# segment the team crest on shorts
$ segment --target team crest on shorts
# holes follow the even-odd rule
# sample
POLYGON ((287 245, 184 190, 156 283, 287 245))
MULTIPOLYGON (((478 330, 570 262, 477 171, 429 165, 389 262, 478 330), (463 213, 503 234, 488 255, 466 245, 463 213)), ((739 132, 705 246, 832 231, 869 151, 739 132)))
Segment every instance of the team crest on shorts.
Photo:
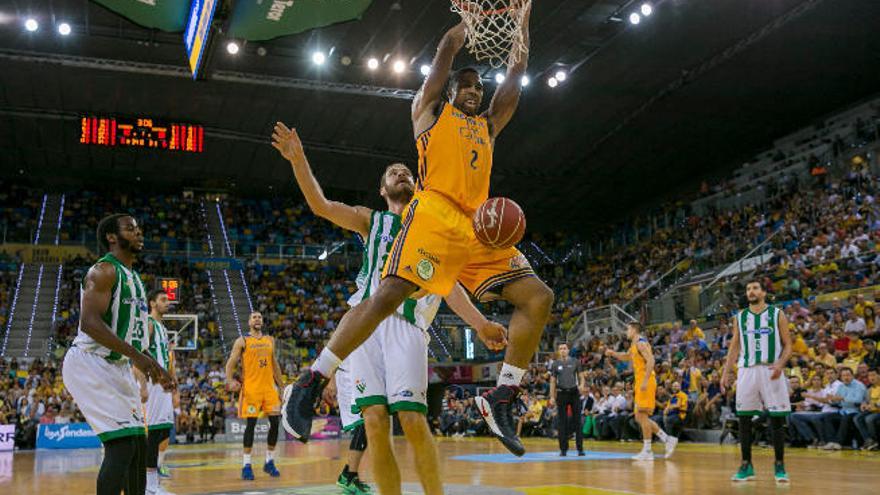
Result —
POLYGON ((523 254, 520 254, 510 259, 509 264, 511 270, 522 268, 530 266, 528 261, 523 254))
POLYGON ((248 412, 249 414, 253 414, 256 413, 256 407, 253 405, 249 405, 248 408, 248 412))
POLYGON ((424 280, 429 280, 433 277, 435 269, 433 263, 429 260, 424 258, 418 262, 416 269, 418 276, 424 280))

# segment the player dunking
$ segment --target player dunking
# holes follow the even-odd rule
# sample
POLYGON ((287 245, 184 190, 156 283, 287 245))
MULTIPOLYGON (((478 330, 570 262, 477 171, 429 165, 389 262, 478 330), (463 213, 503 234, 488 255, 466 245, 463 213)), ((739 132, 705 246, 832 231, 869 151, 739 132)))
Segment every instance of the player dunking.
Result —
POLYGON ((104 456, 97 478, 97 495, 118 495, 124 490, 127 495, 145 494, 146 482, 146 441, 139 394, 132 371, 134 365, 144 376, 170 390, 174 384, 171 375, 145 352, 147 344, 147 296, 138 273, 132 269, 136 256, 143 248, 143 234, 134 217, 123 214, 114 214, 100 220, 97 231, 98 241, 106 253, 91 267, 81 283, 81 313, 77 335, 63 362, 63 382, 91 427, 103 444, 104 456))
POLYGON ((742 463, 739 469, 731 478, 735 482, 754 480, 755 474, 751 461, 752 427, 753 416, 763 414, 764 409, 769 412, 775 457, 774 476, 777 483, 788 483, 789 479, 784 466, 785 420, 791 409, 788 387, 783 371, 792 353, 792 347, 787 318, 782 310, 765 303, 766 293, 760 281, 755 279, 746 284, 746 295, 749 306, 735 314, 733 325, 733 335, 721 379, 722 392, 730 383, 730 374, 736 361, 737 370, 736 389, 736 413, 739 417, 739 439, 741 446, 742 463))
POLYGON ((283 387, 281 370, 275 355, 275 341, 273 337, 263 334, 263 316, 258 310, 250 314, 248 322, 249 332, 247 336, 237 338, 225 368, 227 384, 230 391, 239 391, 239 418, 247 420, 243 443, 243 457, 242 480, 255 480, 251 462, 251 455, 257 419, 262 412, 268 416, 270 427, 267 440, 267 449, 263 471, 273 477, 281 476, 274 463, 274 454, 279 432, 280 399, 278 388, 283 387), (242 382, 237 381, 233 375, 240 359, 242 363, 242 382))
MULTIPOLYGON (((334 369, 372 334, 378 325, 416 292, 448 295, 458 281, 479 300, 503 298, 515 307, 509 326, 510 341, 496 387, 477 399, 480 410, 490 429, 512 453, 520 455, 526 452, 516 434, 512 411, 522 378, 537 347, 553 301, 553 293, 534 273, 523 255, 516 248, 492 249, 477 241, 472 228, 472 214, 488 197, 494 140, 509 122, 517 106, 521 90, 520 81, 528 62, 524 54, 517 63, 508 67, 505 81, 499 86, 486 112, 479 113, 484 90, 478 72, 473 69, 461 69, 448 77, 454 58, 466 42, 463 22, 449 30, 441 41, 429 75, 413 101, 411 117, 419 155, 419 170, 416 194, 404 212, 401 233, 396 238, 380 285, 370 298, 347 313, 313 366, 298 377, 295 389, 286 407, 298 438, 307 440, 311 423, 311 406, 334 369)), ((529 12, 525 12, 523 36, 528 47, 529 12)))
MULTIPOLYGON (((159 384, 152 383, 148 384, 148 398, 145 409, 148 428, 148 447, 146 463, 147 473, 146 495, 172 495, 159 485, 160 469, 164 468, 164 454, 168 447, 170 432, 174 422, 174 399, 172 393, 166 392, 159 384)), ((166 293, 161 288, 149 292, 148 299, 150 314, 148 318, 149 354, 173 377, 174 373, 167 330, 164 325, 163 318, 168 311, 170 304, 166 293)))
POLYGON ((655 361, 651 347, 646 338, 641 335, 641 325, 635 322, 627 323, 626 331, 631 343, 627 353, 619 353, 609 349, 605 354, 616 359, 626 361, 632 361, 634 377, 634 412, 635 418, 641 429, 643 437, 643 447, 640 453, 634 456, 632 460, 645 461, 654 461, 652 450, 652 437, 656 434, 661 441, 665 443, 665 457, 670 458, 678 442, 678 438, 668 435, 650 418, 656 406, 656 376, 654 370, 655 361))
MULTIPOLYGON (((345 360, 336 375, 339 388, 340 408, 344 407, 345 397, 351 394, 363 415, 372 460, 374 476, 383 495, 399 494, 401 490, 400 473, 390 440, 390 414, 397 414, 407 440, 412 444, 417 472, 425 493, 431 495, 443 493, 435 444, 425 417, 427 410, 427 330, 438 309, 440 297, 430 295, 417 300, 409 298, 381 323, 375 332, 345 360)), ((273 144, 290 162, 297 180, 310 207, 316 214, 360 235, 365 245, 363 264, 357 279, 358 290, 349 298, 349 304, 356 307, 367 303, 380 286, 380 276, 390 257, 392 244, 402 229, 400 215, 413 196, 415 186, 411 172, 402 164, 391 164, 381 177, 379 192, 386 202, 388 211, 378 211, 327 200, 312 173, 296 131, 278 123, 273 134, 273 144)), ((500 350, 505 343, 503 327, 485 319, 471 303, 463 288, 457 285, 445 300, 472 327, 491 349, 500 350)), ((289 425, 289 411, 285 410, 282 423, 291 434, 299 433, 289 425)), ((333 394, 332 381, 325 391, 325 396, 333 394)), ((289 385, 285 392, 285 399, 296 388, 289 385)), ((350 488, 348 493, 359 493, 350 488)))

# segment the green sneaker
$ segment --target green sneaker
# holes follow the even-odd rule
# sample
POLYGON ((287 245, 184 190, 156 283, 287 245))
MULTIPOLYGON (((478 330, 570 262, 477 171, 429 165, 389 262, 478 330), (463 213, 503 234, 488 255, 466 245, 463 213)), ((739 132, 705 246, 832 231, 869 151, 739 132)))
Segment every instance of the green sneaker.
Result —
POLYGON ((751 463, 743 463, 737 472, 731 477, 731 481, 738 482, 754 480, 755 476, 754 469, 751 463))
POLYGON ((779 462, 775 464, 775 481, 778 483, 789 483, 790 481, 785 469, 784 463, 779 462))
POLYGON ((344 493, 348 493, 348 491, 350 483, 349 481, 343 473, 341 473, 338 478, 336 484, 339 487, 343 489, 344 493))
POLYGON ((348 495, 372 495, 372 492, 370 486, 362 482, 358 477, 354 477, 349 485, 346 490, 348 495))

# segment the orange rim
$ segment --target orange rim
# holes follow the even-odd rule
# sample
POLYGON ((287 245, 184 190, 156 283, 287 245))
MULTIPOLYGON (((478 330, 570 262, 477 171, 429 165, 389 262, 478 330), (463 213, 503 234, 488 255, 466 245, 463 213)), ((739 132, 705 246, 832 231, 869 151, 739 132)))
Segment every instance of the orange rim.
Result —
MULTIPOLYGON (((505 7, 505 8, 489 10, 482 10, 479 15, 486 16, 500 15, 508 11, 512 7, 505 7)), ((472 10, 464 7, 465 0, 452 0, 457 6, 460 11, 465 11, 469 13, 474 13, 472 10)))

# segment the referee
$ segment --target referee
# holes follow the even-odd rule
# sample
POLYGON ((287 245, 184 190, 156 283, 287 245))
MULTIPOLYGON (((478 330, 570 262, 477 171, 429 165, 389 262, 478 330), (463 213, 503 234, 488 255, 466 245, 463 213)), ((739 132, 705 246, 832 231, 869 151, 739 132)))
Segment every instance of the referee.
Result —
POLYGON ((560 456, 566 456, 567 452, 570 433, 569 427, 574 426, 578 456, 584 456, 583 441, 583 434, 581 426, 582 418, 581 404, 579 390, 579 380, 582 369, 580 363, 577 359, 569 357, 569 347, 567 343, 560 343, 557 348, 559 359, 551 362, 550 395, 555 398, 557 406, 558 434, 560 456), (573 421, 568 420, 568 407, 572 411, 573 421))

